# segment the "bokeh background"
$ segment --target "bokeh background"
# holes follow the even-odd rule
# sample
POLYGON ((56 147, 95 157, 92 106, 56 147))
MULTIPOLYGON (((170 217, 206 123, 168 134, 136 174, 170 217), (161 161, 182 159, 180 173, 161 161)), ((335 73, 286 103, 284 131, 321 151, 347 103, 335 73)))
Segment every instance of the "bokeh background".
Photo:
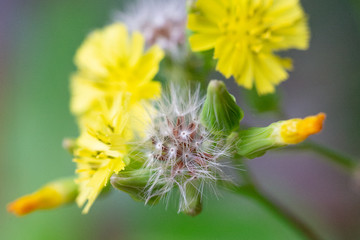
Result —
MULTIPOLYGON (((70 156, 61 146, 62 138, 78 135, 74 119, 69 112, 69 94, 68 83, 69 75, 75 70, 72 59, 77 48, 90 31, 109 23, 111 13, 120 8, 127 1, 101 0, 0 0, 0 239, 20 240, 65 239, 207 239, 282 240, 303 239, 300 235, 289 228, 288 224, 272 215, 260 206, 247 199, 230 193, 222 192, 219 200, 211 197, 206 200, 203 213, 195 218, 177 214, 176 209, 170 206, 166 211, 163 203, 152 208, 133 201, 128 195, 115 191, 107 197, 97 201, 88 215, 80 215, 80 209, 73 205, 52 211, 38 212, 23 218, 17 218, 6 212, 6 204, 23 194, 33 191, 46 182, 59 177, 72 175, 75 167, 70 156)), ((312 35, 311 48, 306 52, 290 51, 295 61, 295 68, 289 80, 281 85, 280 89, 286 114, 291 117, 300 117, 324 111, 328 116, 324 131, 313 139, 355 156, 360 156, 359 140, 360 130, 360 25, 360 2, 356 0, 301 0, 309 17, 312 35)), ((264 191, 289 209, 308 224, 324 240, 360 239, 360 186, 342 169, 309 152, 278 151, 250 162, 251 169, 264 191)), ((231 88, 246 110, 245 123, 260 126, 279 120, 275 115, 256 115, 241 101, 243 92, 236 86, 231 88)))

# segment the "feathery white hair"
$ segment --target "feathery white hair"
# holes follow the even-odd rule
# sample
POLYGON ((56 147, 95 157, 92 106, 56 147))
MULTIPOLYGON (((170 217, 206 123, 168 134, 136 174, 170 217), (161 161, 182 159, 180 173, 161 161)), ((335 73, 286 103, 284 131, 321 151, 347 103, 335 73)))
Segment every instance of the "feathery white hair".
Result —
POLYGON ((194 91, 187 91, 186 87, 181 90, 171 86, 168 92, 156 104, 156 111, 151 111, 150 116, 152 120, 148 127, 146 141, 151 146, 146 148, 145 155, 147 158, 144 167, 152 169, 152 173, 147 185, 146 194, 148 199, 157 196, 164 198, 170 196, 168 193, 174 188, 178 188, 180 195, 180 200, 179 211, 185 210, 189 196, 187 196, 187 188, 191 187, 196 190, 195 196, 190 197, 203 197, 203 192, 204 188, 215 190, 214 186, 217 180, 229 180, 224 172, 224 168, 229 167, 224 160, 232 155, 230 150, 230 146, 225 139, 220 139, 208 129, 204 127, 200 121, 200 116, 201 108, 204 102, 204 98, 200 96, 199 88, 194 91))
POLYGON ((157 43, 160 47, 174 55, 178 55, 182 45, 184 45, 186 38, 185 34, 186 22, 186 0, 136 0, 125 7, 124 11, 119 11, 114 14, 113 20, 116 22, 124 22, 128 27, 130 31, 139 31, 144 35, 147 47, 157 43))

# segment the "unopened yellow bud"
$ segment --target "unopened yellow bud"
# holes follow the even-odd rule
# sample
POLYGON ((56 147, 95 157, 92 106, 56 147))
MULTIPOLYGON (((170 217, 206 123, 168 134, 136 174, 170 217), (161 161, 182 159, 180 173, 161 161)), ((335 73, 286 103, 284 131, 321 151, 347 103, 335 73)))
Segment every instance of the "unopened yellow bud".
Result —
POLYGON ((323 126, 323 123, 326 117, 325 113, 320 113, 317 115, 307 117, 303 119, 292 119, 273 123, 267 127, 259 128, 252 128, 240 131, 238 134, 240 140, 236 146, 237 152, 240 155, 252 159, 263 155, 268 150, 286 146, 292 144, 296 144, 302 142, 308 137, 321 131, 323 126))
POLYGON ((310 116, 303 119, 292 119, 285 121, 280 124, 280 140, 285 144, 296 144, 301 142, 311 135, 315 134, 321 131, 323 126, 323 123, 326 117, 325 113, 320 113, 314 116, 310 116))
POLYGON ((17 216, 22 216, 30 213, 37 210, 55 208, 70 202, 74 201, 77 194, 77 184, 75 183, 73 178, 69 179, 64 179, 50 183, 44 186, 35 192, 31 194, 21 197, 11 203, 7 206, 7 210, 17 216))

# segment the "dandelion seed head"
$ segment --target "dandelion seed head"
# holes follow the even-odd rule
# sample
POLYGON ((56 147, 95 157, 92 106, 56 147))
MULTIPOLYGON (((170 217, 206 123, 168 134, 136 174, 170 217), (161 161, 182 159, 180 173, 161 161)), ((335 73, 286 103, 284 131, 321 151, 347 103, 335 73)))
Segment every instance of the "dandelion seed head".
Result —
POLYGON ((217 180, 226 178, 223 173, 223 168, 227 166, 224 162, 224 158, 231 156, 230 146, 225 140, 218 137, 210 130, 203 126, 200 120, 200 112, 205 99, 200 96, 199 88, 194 91, 181 90, 170 87, 168 93, 155 103, 157 111, 152 112, 151 117, 151 122, 147 128, 147 133, 146 142, 151 146, 145 149, 147 158, 144 166, 153 170, 147 185, 146 191, 147 199, 150 199, 155 196, 161 196, 165 199, 168 194, 173 188, 177 188, 180 195, 180 206, 179 211, 184 211, 181 206, 185 206, 188 199, 187 192, 187 188, 191 186, 196 189, 196 196, 202 197, 204 188, 214 189, 213 185, 215 184, 217 180))
POLYGON ((140 31, 145 37, 147 46, 158 44, 163 49, 168 51, 174 55, 179 55, 181 52, 180 46, 185 43, 186 5, 186 0, 138 0, 134 3, 130 4, 125 7, 124 11, 120 11, 115 13, 113 18, 115 22, 124 22, 129 27, 130 31, 140 31))

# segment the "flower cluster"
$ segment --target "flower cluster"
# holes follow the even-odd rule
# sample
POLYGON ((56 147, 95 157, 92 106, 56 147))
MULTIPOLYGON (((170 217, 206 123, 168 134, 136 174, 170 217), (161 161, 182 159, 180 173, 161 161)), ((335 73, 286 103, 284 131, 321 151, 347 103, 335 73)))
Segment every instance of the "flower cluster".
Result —
POLYGON ((127 150, 126 143, 132 140, 134 132, 142 132, 141 126, 133 118, 144 113, 142 100, 154 99, 160 95, 160 83, 152 80, 158 70, 160 61, 163 57, 163 51, 157 46, 152 47, 144 53, 145 39, 139 32, 135 32, 129 38, 127 27, 122 24, 114 24, 102 30, 95 31, 87 38, 75 57, 75 62, 78 67, 78 72, 72 77, 72 95, 71 108, 73 113, 77 116, 81 133, 74 146, 74 160, 77 164, 77 168, 79 188, 78 205, 82 206, 87 202, 84 212, 86 213, 113 173, 117 173, 125 167, 127 150))
MULTIPOLYGON (((303 119, 294 119, 276 122, 266 127, 243 129, 240 124, 244 114, 222 81, 211 80, 207 89, 179 77, 166 76, 162 85, 154 79, 158 73, 166 72, 160 63, 165 56, 181 51, 188 55, 194 55, 193 51, 215 49, 214 58, 218 60, 217 69, 227 77, 234 76, 237 82, 247 88, 255 86, 259 94, 273 92, 274 86, 288 77, 285 68, 291 68, 290 60, 277 57, 274 52, 291 48, 306 49, 309 37, 305 16, 297 0, 285 0, 199 0, 189 9, 188 26, 194 33, 189 33, 191 49, 186 47, 186 14, 185 1, 141 0, 116 16, 115 23, 90 33, 75 55, 76 72, 71 76, 71 110, 78 123, 80 134, 77 139, 66 141, 64 145, 72 154, 77 176, 70 183, 59 180, 28 196, 24 196, 8 206, 10 211, 22 215, 38 209, 54 208, 66 203, 76 201, 80 207, 84 207, 83 213, 87 213, 106 185, 110 182, 112 186, 127 193, 135 199, 153 205, 161 199, 168 199, 174 191, 179 193, 179 211, 193 216, 199 214, 202 208, 204 189, 214 190, 225 182, 232 182, 233 176, 225 168, 234 168, 246 158, 251 159, 265 154, 268 150, 302 142, 311 135, 320 132, 326 115, 321 114, 303 119)), ((204 64, 186 69, 192 62, 179 66, 178 71, 190 72, 198 68, 192 75, 199 76, 197 72, 206 71, 200 67, 211 61, 211 57, 195 55, 204 64)))

